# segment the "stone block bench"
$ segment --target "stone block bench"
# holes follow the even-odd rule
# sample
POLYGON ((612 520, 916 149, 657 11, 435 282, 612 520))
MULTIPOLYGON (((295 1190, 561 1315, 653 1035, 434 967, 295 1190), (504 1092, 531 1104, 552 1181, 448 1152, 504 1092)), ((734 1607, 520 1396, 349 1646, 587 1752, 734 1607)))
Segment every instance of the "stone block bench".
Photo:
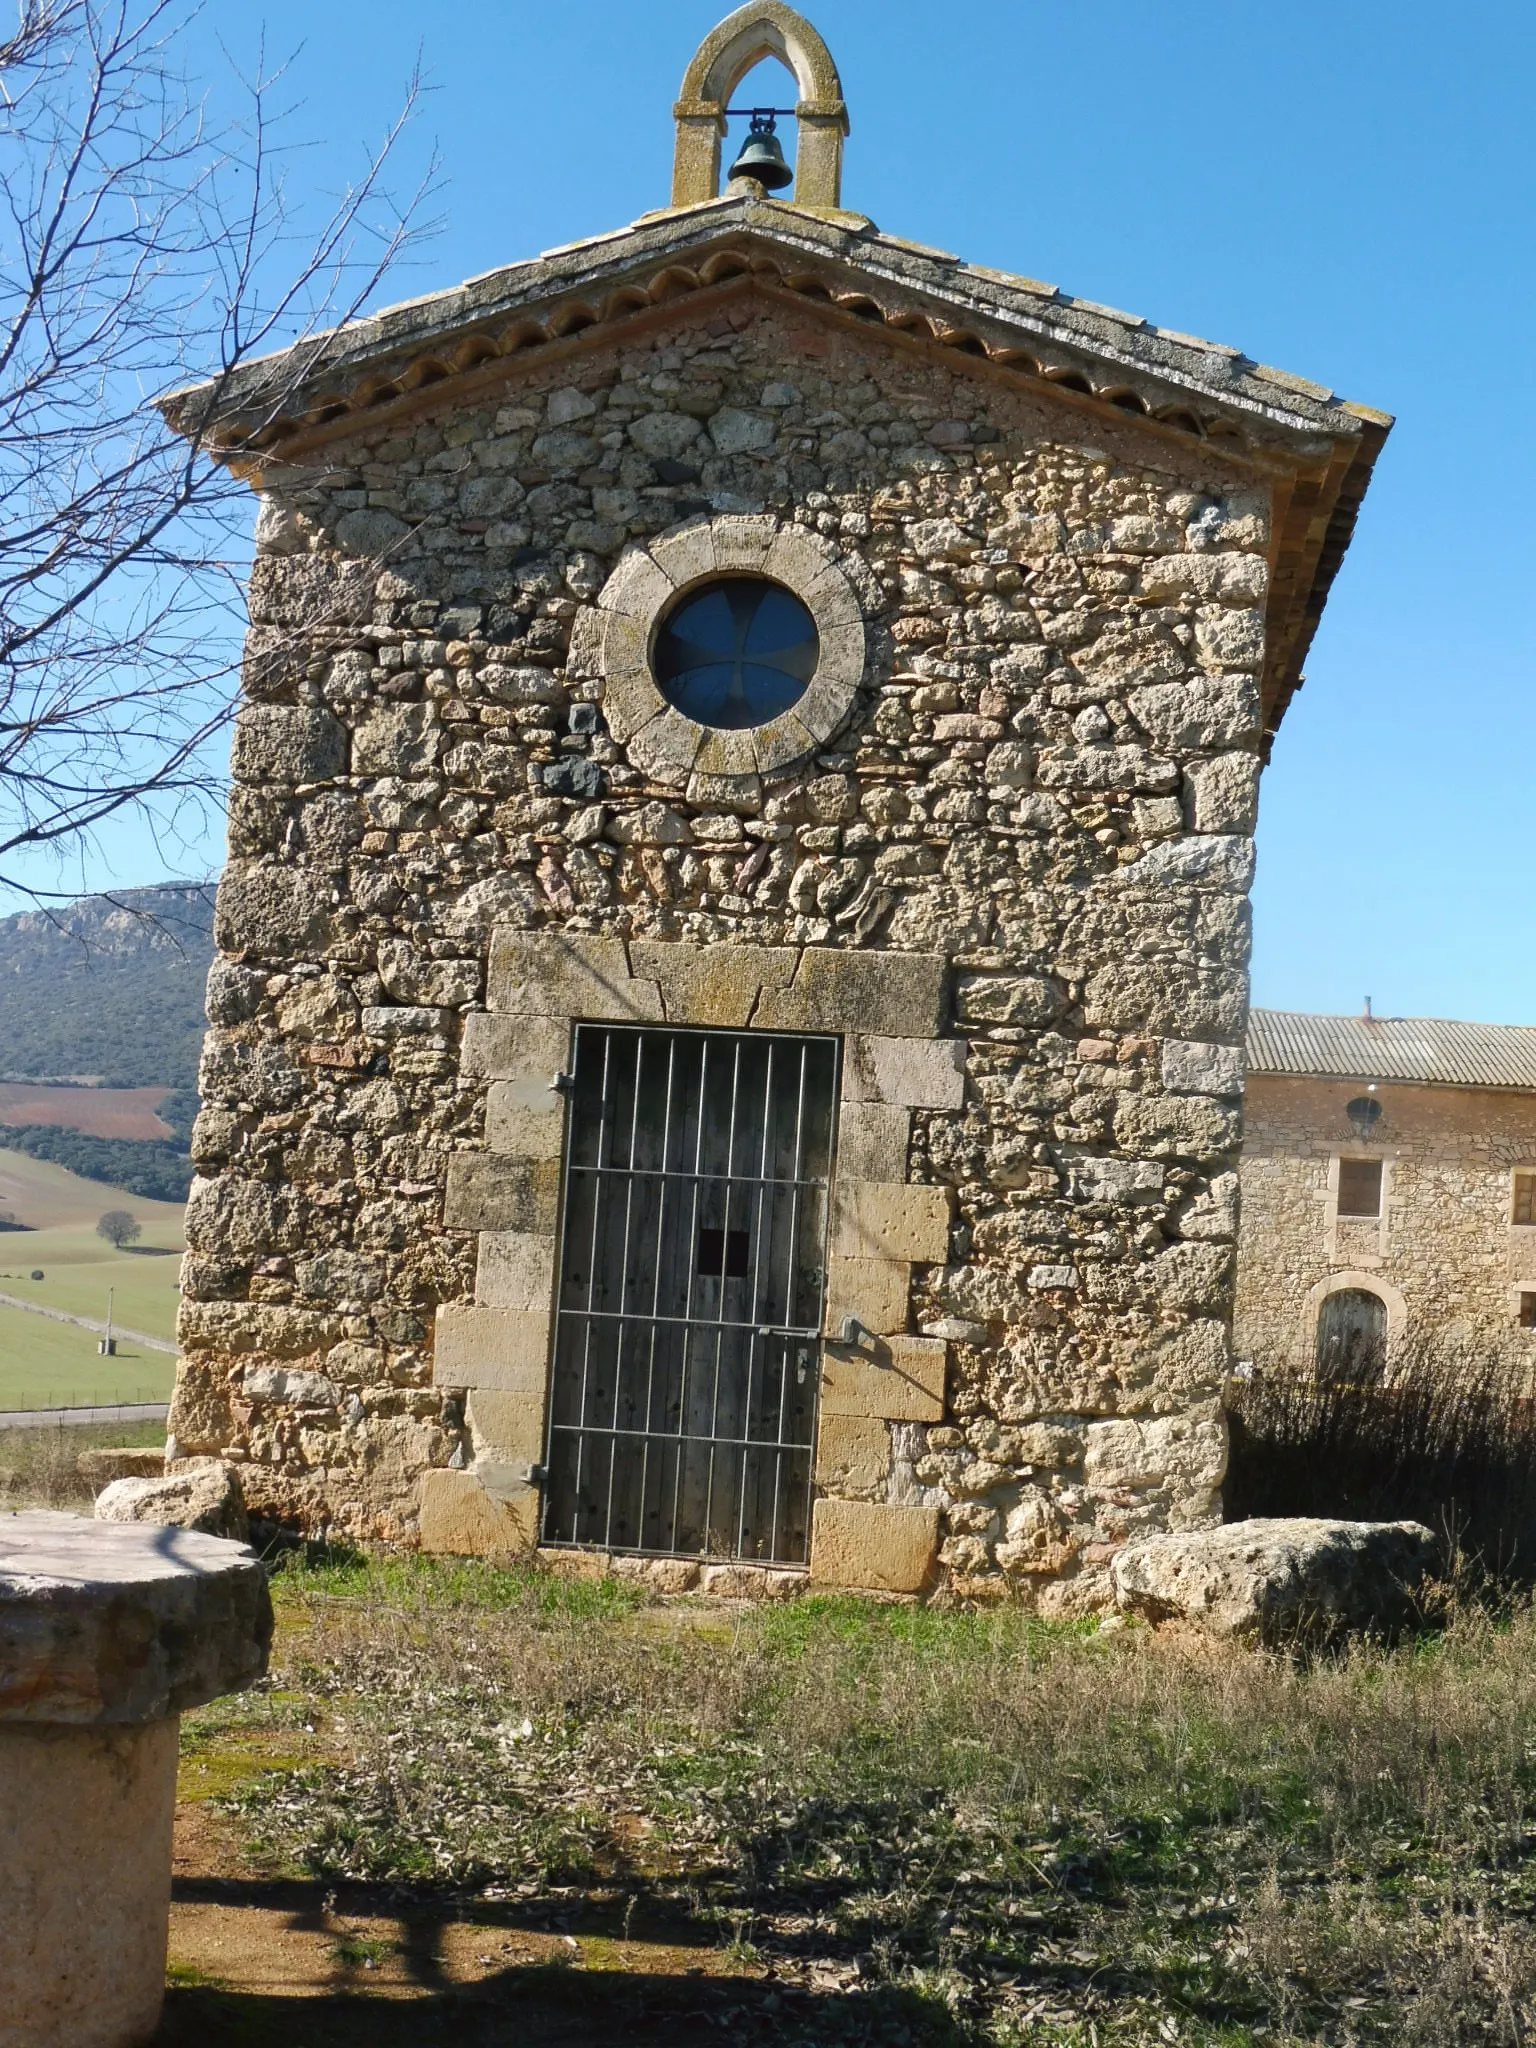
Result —
POLYGON ((0 1518, 0 1943, 0 2048, 143 2048, 158 2027, 164 1992, 179 1718, 183 1711, 252 1684, 266 1669, 273 1623, 266 1571, 251 1551, 233 1542, 171 1527, 101 1523, 61 1513, 33 1512, 0 1518))

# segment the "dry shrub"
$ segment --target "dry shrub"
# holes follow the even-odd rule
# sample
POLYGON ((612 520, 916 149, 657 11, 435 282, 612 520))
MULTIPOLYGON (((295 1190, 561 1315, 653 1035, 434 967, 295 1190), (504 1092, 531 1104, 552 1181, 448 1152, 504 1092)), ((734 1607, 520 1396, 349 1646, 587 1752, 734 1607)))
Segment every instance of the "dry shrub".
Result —
POLYGON ((78 1474, 78 1455, 87 1449, 145 1447, 164 1441, 164 1423, 63 1425, 0 1431, 0 1504, 7 1510, 42 1507, 90 1513, 94 1497, 92 1487, 78 1474))
POLYGON ((1406 1345, 1388 1359, 1372 1350, 1356 1354, 1346 1378, 1330 1380, 1310 1370, 1269 1368, 1229 1384, 1230 1463, 1224 1498, 1228 1521, 1271 1516, 1327 1516, 1364 1520, 1415 1518, 1442 1534, 1464 1567, 1486 1577, 1530 1584, 1536 1577, 1536 1405, 1529 1396, 1529 1375, 1514 1363, 1472 1350, 1406 1345))
POLYGON ((1339 2034, 1348 2041, 1355 2025, 1373 2039, 1372 2019, 1402 2048, 1470 2048, 1473 2043, 1525 2048, 1536 2003, 1536 1937, 1520 1919, 1494 1920, 1481 1904, 1458 1904, 1454 1897, 1418 1901, 1390 1916, 1350 1887, 1333 1883, 1322 1896, 1297 1898, 1272 1872, 1242 1917, 1250 1968, 1265 1990, 1267 2010, 1284 2043, 1316 2040, 1311 2028, 1320 2009, 1332 2009, 1344 2023, 1339 2034))
POLYGON ((77 1471, 78 1446, 63 1429, 56 1429, 7 1431, 0 1439, 0 1497, 8 1508, 40 1506, 55 1508, 89 1508, 92 1495, 77 1471))

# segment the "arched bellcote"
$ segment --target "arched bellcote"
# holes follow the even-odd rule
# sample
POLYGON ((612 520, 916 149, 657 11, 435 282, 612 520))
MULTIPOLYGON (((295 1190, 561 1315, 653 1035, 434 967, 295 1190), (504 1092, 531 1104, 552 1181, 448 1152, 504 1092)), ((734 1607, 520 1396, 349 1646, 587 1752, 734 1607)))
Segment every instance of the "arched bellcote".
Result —
POLYGON ((762 0, 762 4, 743 6, 725 20, 704 40, 687 72, 674 110, 677 128, 672 207, 679 210, 710 202, 719 196, 722 142, 726 133, 725 111, 739 82, 765 55, 777 56, 793 73, 798 89, 798 140, 793 204, 819 213, 840 211, 843 144, 850 126, 838 71, 820 34, 799 13, 775 0, 762 0))

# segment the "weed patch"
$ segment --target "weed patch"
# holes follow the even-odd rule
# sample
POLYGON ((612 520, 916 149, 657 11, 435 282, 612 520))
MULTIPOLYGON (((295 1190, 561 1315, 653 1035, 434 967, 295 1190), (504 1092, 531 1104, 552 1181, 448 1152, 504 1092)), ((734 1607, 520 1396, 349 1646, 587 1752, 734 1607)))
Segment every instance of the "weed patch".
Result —
POLYGON ((1458 1612, 1439 1639, 1310 1663, 1125 1630, 1048 1626, 1009 1609, 972 1613, 834 1599, 722 1612, 721 1630, 698 1631, 686 1606, 644 1602, 631 1588, 412 1561, 293 1564, 278 1579, 280 1695, 324 1732, 322 1758, 248 1779, 224 1796, 258 1854, 328 1881, 365 1879, 503 1904, 531 1929, 664 1916, 714 1943, 730 1970, 840 1997, 841 2012, 931 2014, 937 2039, 993 2044, 1303 2044, 1524 2042, 1536 2013, 1536 1621, 1527 1610, 1458 1612))
POLYGON ((1536 1581, 1536 1412, 1525 1367, 1474 1350, 1407 1344, 1389 1354, 1379 1347, 1359 1347, 1338 1372, 1267 1365, 1229 1386, 1227 1405, 1232 1447, 1223 1498, 1229 1522, 1268 1516, 1320 1516, 1364 1520, 1417 1519, 1443 1536, 1460 1575, 1529 1586, 1536 1581))
POLYGON ((55 1425, 43 1428, 0 1431, 0 1508, 7 1510, 41 1507, 89 1511, 94 1499, 93 1489, 78 1473, 79 1453, 96 1448, 147 1448, 165 1443, 165 1423, 161 1421, 97 1425, 55 1425))

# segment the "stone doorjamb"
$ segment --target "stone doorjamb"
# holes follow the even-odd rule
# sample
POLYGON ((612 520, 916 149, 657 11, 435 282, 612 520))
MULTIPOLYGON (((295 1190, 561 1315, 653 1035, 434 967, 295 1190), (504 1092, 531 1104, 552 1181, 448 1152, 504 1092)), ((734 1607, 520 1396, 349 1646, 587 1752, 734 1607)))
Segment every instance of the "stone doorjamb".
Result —
POLYGON ((843 1039, 842 1087, 835 1156, 810 1575, 813 1582, 896 1592, 918 1592, 932 1575, 938 1542, 938 1509, 839 1498, 826 1490, 841 1469, 889 1471, 891 1424, 940 1422, 944 1413, 947 1342, 910 1333, 911 1267, 948 1260, 951 1190, 907 1180, 912 1110, 958 1108, 963 1100, 965 1041, 943 1035, 948 963, 941 955, 729 944, 710 946, 499 929, 491 942, 487 1011, 466 1019, 463 1073, 488 1083, 485 1149, 452 1155, 445 1204, 445 1228, 478 1233, 476 1300, 438 1310, 433 1383, 466 1397, 473 1467, 425 1474, 418 1501, 423 1548, 500 1555, 537 1546, 541 1499, 534 1473, 544 1457, 567 1100, 554 1081, 568 1071, 575 1022, 619 1022, 835 1034, 843 1039))

